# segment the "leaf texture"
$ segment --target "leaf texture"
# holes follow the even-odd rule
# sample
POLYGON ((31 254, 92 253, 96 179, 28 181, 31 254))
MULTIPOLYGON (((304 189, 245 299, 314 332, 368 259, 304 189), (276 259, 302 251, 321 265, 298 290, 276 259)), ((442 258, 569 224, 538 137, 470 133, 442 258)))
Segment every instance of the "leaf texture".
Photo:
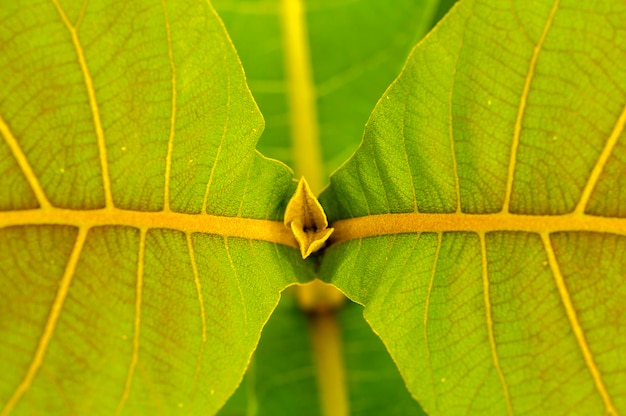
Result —
MULTIPOLYGON (((253 363, 241 386, 220 411, 219 416, 233 416, 254 413, 258 415, 292 414, 313 416, 320 414, 314 355, 311 349, 310 333, 301 330, 307 327, 309 317, 303 315, 294 298, 285 296, 264 329, 253 363)), ((374 335, 362 316, 363 307, 350 302, 338 312, 338 321, 345 354, 346 379, 349 401, 349 415, 425 415, 418 403, 406 392, 406 388, 384 346, 374 335)))
POLYGON ((310 71, 310 83, 305 85, 290 85, 288 63, 289 31, 285 29, 285 22, 295 20, 286 15, 285 5, 292 2, 281 0, 268 0, 257 2, 234 0, 214 0, 213 4, 223 19, 241 57, 253 93, 267 122, 266 132, 259 142, 259 149, 265 154, 280 159, 296 170, 296 174, 306 176, 316 194, 327 180, 328 175, 349 157, 357 146, 372 105, 397 74, 411 48, 434 25, 433 17, 439 4, 446 8, 449 2, 430 0, 397 0, 392 3, 384 0, 361 0, 345 2, 301 0, 306 29, 305 42, 311 65, 304 70, 310 71), (307 89, 310 95, 315 114, 312 125, 305 127, 310 131, 302 132, 303 126, 294 125, 299 108, 292 97, 304 95, 307 89), (319 180, 299 169, 303 158, 318 164, 313 168, 321 172, 319 180), (313 135, 318 142, 309 150, 299 155, 304 135, 313 135), (322 180, 319 190, 314 184, 322 180))
POLYGON ((282 223, 283 208, 295 187, 290 170, 253 150, 264 123, 247 87, 241 65, 219 19, 207 1, 33 1, 4 4, 0 10, 0 179, 0 358, 0 414, 195 414, 216 412, 239 384, 263 327, 286 285, 312 278, 282 223))
POLYGON ((624 196, 626 100, 625 8, 623 2, 582 3, 563 0, 504 3, 484 0, 463 0, 414 50, 400 76, 382 96, 367 125, 363 142, 353 158, 331 177, 331 186, 319 197, 334 230, 335 245, 327 249, 319 275, 365 306, 365 317, 386 344, 410 390, 429 414, 617 414, 626 411, 626 378, 623 306, 626 302, 626 225, 624 196))
MULTIPOLYGON (((293 167, 297 175, 306 177, 313 192, 317 195, 331 172, 353 152, 362 134, 362 128, 375 101, 397 74, 411 48, 434 24, 433 16, 438 6, 442 14, 451 5, 451 1, 413 0, 404 1, 366 0, 343 2, 311 0, 272 0, 257 2, 234 0, 214 0, 213 4, 223 19, 241 57, 251 89, 266 119, 266 129, 259 142, 259 147, 264 153, 280 159, 293 167), (302 15, 294 17, 290 13, 299 8, 302 15), (295 54, 301 59, 300 65, 292 59, 295 54)), ((337 315, 345 347, 342 355, 345 369, 347 406, 354 415, 381 411, 414 414, 420 409, 410 398, 399 375, 391 370, 393 363, 375 335, 365 327, 360 326, 358 347, 347 348, 354 344, 342 327, 360 325, 354 319, 362 320, 358 313, 337 315)), ((247 378, 254 380, 238 389, 237 397, 249 397, 251 391, 259 391, 248 403, 248 411, 260 414, 277 414, 277 401, 283 405, 282 413, 290 414, 319 413, 317 409, 326 396, 324 391, 302 387, 303 383, 273 383, 300 374, 301 354, 314 354, 304 341, 305 352, 288 353, 284 348, 278 349, 279 362, 268 352, 273 346, 284 345, 289 339, 306 335, 311 336, 312 331, 298 309, 292 309, 290 319, 301 323, 307 334, 290 334, 286 331, 280 333, 267 327, 259 346, 256 370, 247 378)), ((320 297, 311 296, 309 300, 319 308, 320 297)), ((231 403, 223 414, 236 414, 231 403)), ((330 385, 339 378, 328 375, 330 385)), ((268 325, 280 318, 274 314, 268 325)), ((332 386, 325 391, 337 392, 332 386)), ((333 405, 335 411, 343 406, 333 405)))

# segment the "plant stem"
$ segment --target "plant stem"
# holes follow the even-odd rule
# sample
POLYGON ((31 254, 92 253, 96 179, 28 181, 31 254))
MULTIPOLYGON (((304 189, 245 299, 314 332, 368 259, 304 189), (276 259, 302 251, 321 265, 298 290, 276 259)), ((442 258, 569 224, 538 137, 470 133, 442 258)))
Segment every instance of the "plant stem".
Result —
POLYGON ((341 335, 337 319, 336 311, 332 311, 311 315, 309 326, 314 354, 314 358, 318 379, 318 387, 321 398, 322 414, 326 416, 344 416, 349 414, 344 366, 342 352, 341 335))
MULTIPOLYGON (((312 73, 304 7, 301 0, 282 0, 281 11, 290 120, 291 135, 294 152, 294 164, 296 175, 305 177, 313 193, 317 195, 321 191, 323 184, 322 160, 320 147, 315 88, 312 73)), ((341 336, 337 320, 336 309, 345 302, 345 296, 334 287, 316 280, 306 285, 298 286, 296 291, 299 303, 304 312, 310 313, 309 326, 316 367, 318 386, 323 414, 327 416, 342 416, 348 414, 348 404, 341 336)))
POLYGON ((313 192, 317 194, 322 188, 322 161, 319 140, 319 135, 314 81, 312 75, 304 8, 301 0, 282 0, 282 22, 286 75, 288 87, 288 103, 290 119, 290 130, 294 153, 294 162, 296 173, 306 178, 313 192))

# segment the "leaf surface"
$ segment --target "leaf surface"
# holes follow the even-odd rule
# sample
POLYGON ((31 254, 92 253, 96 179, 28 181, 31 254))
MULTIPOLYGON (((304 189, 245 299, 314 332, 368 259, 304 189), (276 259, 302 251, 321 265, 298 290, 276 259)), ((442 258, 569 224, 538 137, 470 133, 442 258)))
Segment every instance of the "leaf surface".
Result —
MULTIPOLYGON (((213 3, 223 19, 241 56, 249 83, 266 119, 267 127, 259 143, 260 150, 286 162, 309 181, 313 193, 317 194, 327 180, 327 175, 352 153, 362 135, 362 128, 375 101, 400 69, 412 45, 430 29, 436 9, 447 10, 451 2, 403 0, 394 2, 362 0, 346 2, 274 0, 262 1, 218 0, 213 3)), ((303 312, 293 308, 290 319, 302 323, 301 329, 309 334, 294 334, 280 333, 268 328, 262 337, 252 383, 260 393, 249 405, 250 412, 273 414, 277 402, 283 403, 283 413, 302 414, 304 407, 318 414, 319 401, 324 399, 325 391, 307 390, 296 382, 274 389, 273 379, 289 379, 299 368, 301 355, 312 354, 310 324, 299 315, 303 312), (304 351, 291 354, 281 348, 274 358, 269 352, 273 346, 284 345, 286 337, 304 336, 304 351)), ((360 365, 349 364, 362 359, 357 349, 344 349, 341 355, 346 374, 346 399, 351 412, 390 411, 413 413, 419 409, 402 386, 400 376, 388 370, 394 366, 373 332, 351 319, 361 320, 357 313, 352 313, 347 321, 341 312, 337 317, 342 343, 346 348, 352 341, 343 329, 346 324, 361 327, 360 348, 371 352, 360 365), (360 388, 354 388, 355 381, 363 374, 372 375, 368 382, 363 382, 360 388), (386 368, 380 372, 377 365, 386 368)), ((237 394, 241 397, 249 396, 250 386, 242 385, 237 394)), ((338 377, 328 376, 327 385, 344 383, 335 381, 338 377)), ((235 405, 235 397, 224 410, 227 415, 235 405)), ((317 363, 318 372, 325 367, 317 363)), ((342 406, 330 405, 335 411, 342 406)), ((327 387, 332 393, 338 389, 327 387)), ((280 316, 287 319, 284 310, 280 316)))
POLYGON ((284 208, 295 187, 290 170, 253 150, 264 123, 244 80, 242 68, 218 16, 206 1, 71 1, 49 0, 4 4, 0 10, 0 172, 0 334, 0 414, 202 414, 216 412, 238 385, 267 319, 278 302, 280 291, 290 284, 312 278, 307 264, 301 261, 294 238, 281 222, 284 208))
POLYGON ((569 1, 500 2, 464 0, 416 47, 401 74, 379 101, 367 124, 363 142, 353 158, 331 177, 331 186, 319 197, 332 225, 334 244, 325 254, 319 276, 337 285, 352 299, 365 305, 365 317, 386 344, 411 391, 429 414, 615 414, 626 411, 626 378, 623 306, 626 302, 626 202, 624 189, 625 165, 626 84, 626 8, 623 2, 584 3, 569 1))
POLYGON ((267 126, 258 148, 268 155, 280 159, 295 169, 298 175, 304 174, 315 192, 319 192, 316 182, 321 181, 320 187, 327 182, 328 175, 349 157, 359 143, 364 125, 375 101, 398 73, 410 49, 433 26, 433 17, 440 3, 450 3, 433 0, 399 0, 392 2, 381 0, 361 0, 345 2, 318 0, 305 0, 294 2, 275 0, 253 1, 229 0, 214 0, 214 4, 224 21, 241 57, 251 89, 266 120, 267 126), (302 11, 305 24, 304 42, 311 67, 301 68, 298 72, 310 72, 310 82, 291 84, 289 48, 293 48, 294 33, 285 27, 296 19, 287 15, 289 3, 302 3, 302 11), (309 94, 314 113, 310 119, 305 116, 305 127, 297 114, 302 108, 300 98, 309 94), (314 164, 314 169, 320 172, 320 178, 309 177, 300 166, 309 163, 314 164), (317 143, 308 148, 304 142, 310 133, 317 143))
MULTIPOLYGON (((308 326, 308 318, 302 314, 293 297, 284 296, 265 328, 252 365, 241 386, 220 412, 220 416, 230 416, 251 414, 264 415, 288 414, 307 415, 320 415, 320 409, 314 357, 309 332, 301 330, 308 326)), ((374 335, 362 316, 363 307, 350 302, 337 314, 345 356, 346 378, 350 415, 424 415, 418 403, 406 392, 406 388, 384 346, 374 335)))

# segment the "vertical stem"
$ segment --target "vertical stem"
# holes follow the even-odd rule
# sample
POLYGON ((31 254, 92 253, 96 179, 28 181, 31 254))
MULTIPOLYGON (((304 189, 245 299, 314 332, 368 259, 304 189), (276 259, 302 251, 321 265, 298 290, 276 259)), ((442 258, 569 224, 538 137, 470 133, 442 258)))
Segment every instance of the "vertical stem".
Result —
POLYGON ((319 140, 315 87, 312 73, 304 8, 301 0, 282 0, 282 24, 286 75, 288 86, 288 98, 290 122, 290 130, 294 153, 296 173, 306 178, 314 194, 318 194, 322 188, 322 161, 319 140))
POLYGON ((321 399, 322 414, 326 416, 344 416, 349 414, 343 358, 341 354, 341 335, 337 319, 337 312, 332 311, 312 315, 309 324, 314 354, 314 361, 318 375, 318 386, 321 399))
MULTIPOLYGON (((323 177, 322 160, 320 147, 315 88, 312 73, 304 7, 301 0, 282 0, 281 11, 290 121, 290 131, 294 152, 294 162, 296 175, 305 177, 313 193, 318 195, 323 185, 323 177)), ((303 309, 311 314, 309 325, 317 374, 318 387, 324 416, 343 416, 348 414, 348 404, 341 336, 337 320, 336 308, 343 303, 344 297, 337 289, 316 279, 307 285, 298 286, 297 294, 299 302, 303 309), (334 300, 328 305, 329 298, 334 300)))

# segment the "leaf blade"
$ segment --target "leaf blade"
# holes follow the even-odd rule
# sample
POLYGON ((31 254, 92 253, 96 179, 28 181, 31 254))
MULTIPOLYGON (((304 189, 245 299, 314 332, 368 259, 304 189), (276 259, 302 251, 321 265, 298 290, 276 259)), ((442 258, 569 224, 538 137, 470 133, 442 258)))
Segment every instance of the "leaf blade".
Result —
POLYGON ((324 279, 339 286, 353 299, 366 305, 365 316, 390 350, 411 391, 430 414, 446 414, 473 412, 530 413, 604 412, 616 415, 622 407, 623 365, 615 357, 626 349, 624 343, 612 341, 624 323, 609 316, 600 299, 625 300, 623 258, 624 224, 620 172, 623 166, 622 123, 625 95, 619 84, 626 74, 614 64, 626 58, 616 39, 623 39, 625 28, 614 19, 626 12, 618 2, 582 6, 569 2, 534 2, 531 9, 521 4, 503 5, 487 1, 464 1, 416 48, 402 73, 381 99, 367 124, 364 141, 354 157, 331 178, 331 186, 320 198, 334 229, 335 245, 328 249, 320 272, 324 279), (604 248, 609 254, 596 263, 584 263, 583 248, 594 254, 604 248), (582 281, 598 282, 602 275, 614 284, 612 290, 597 283, 587 286, 582 281), (547 267, 558 263, 569 270, 560 274, 547 267), (545 390, 567 399, 557 403, 545 390), (580 32, 587 15, 594 23, 584 26, 585 37, 580 32), (428 373, 426 385, 417 377, 428 373), (377 254, 388 245, 396 247, 377 254))
POLYGON ((261 155, 253 148, 264 124, 246 84, 241 65, 215 11, 206 1, 68 2, 57 0, 47 3, 27 2, 0 10, 0 71, 8 86, 0 92, 0 153, 0 170, 10 178, 0 188, 0 286, 2 290, 0 333, 8 342, 0 347, 0 358, 6 368, 0 381, 1 414, 57 413, 110 414, 216 412, 238 385, 265 324, 285 286, 312 278, 310 265, 300 262, 294 239, 282 223, 282 213, 294 186, 290 169, 261 155), (69 248, 79 235, 82 252, 69 248))

